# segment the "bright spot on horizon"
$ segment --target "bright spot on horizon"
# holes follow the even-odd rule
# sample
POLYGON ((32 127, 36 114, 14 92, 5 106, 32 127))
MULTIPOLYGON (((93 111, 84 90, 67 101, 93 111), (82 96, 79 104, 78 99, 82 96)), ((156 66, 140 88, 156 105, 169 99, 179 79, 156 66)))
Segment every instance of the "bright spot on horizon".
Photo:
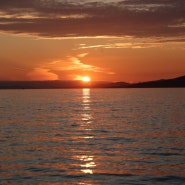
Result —
POLYGON ((85 82, 90 82, 91 81, 90 77, 86 76, 84 76, 83 78, 82 76, 82 81, 85 82))

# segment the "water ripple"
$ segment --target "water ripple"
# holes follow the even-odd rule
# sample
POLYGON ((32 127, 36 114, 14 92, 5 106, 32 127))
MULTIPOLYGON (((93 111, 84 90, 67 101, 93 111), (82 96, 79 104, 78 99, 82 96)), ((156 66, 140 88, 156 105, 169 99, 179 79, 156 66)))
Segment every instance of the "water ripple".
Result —
POLYGON ((66 89, 64 90, 29 90, 23 91, 13 90, 4 92, 0 90, 0 127, 1 131, 0 142, 1 175, 0 180, 2 185, 18 185, 22 184, 29 185, 115 185, 121 184, 130 185, 145 185, 152 184, 180 185, 185 183, 185 127, 184 123, 185 117, 185 107, 183 102, 185 102, 185 89, 83 89, 66 89))

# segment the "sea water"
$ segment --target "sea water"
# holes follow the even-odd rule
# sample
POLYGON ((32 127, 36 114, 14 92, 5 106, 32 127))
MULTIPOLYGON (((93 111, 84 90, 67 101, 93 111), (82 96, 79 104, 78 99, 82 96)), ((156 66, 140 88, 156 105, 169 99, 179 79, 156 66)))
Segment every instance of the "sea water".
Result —
POLYGON ((136 185, 155 184, 178 185, 185 184, 185 88, 174 89, 72 89, 28 90, 0 90, 0 161, 0 184, 5 185, 17 185, 21 184, 36 185, 58 185, 62 184, 67 185, 113 185, 123 184, 136 185))

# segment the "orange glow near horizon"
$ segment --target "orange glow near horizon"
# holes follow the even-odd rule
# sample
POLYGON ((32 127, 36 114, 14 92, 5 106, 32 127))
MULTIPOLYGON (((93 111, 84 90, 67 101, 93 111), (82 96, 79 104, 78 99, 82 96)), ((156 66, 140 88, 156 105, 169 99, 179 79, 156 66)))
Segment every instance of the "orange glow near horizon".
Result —
MULTIPOLYGON (((0 8, 2 23, 0 26, 0 81, 31 81, 36 80, 40 81, 49 80, 59 80, 66 81, 74 80, 81 81, 84 86, 90 85, 90 79, 83 79, 86 75, 92 77, 91 81, 126 82, 133 83, 180 77, 185 75, 185 54, 184 25, 178 21, 185 18, 180 16, 178 3, 171 2, 169 6, 161 6, 160 2, 155 5, 151 3, 143 3, 143 5, 156 11, 147 11, 138 4, 137 0, 133 0, 130 5, 135 8, 130 8, 129 3, 125 1, 126 5, 124 9, 120 8, 120 4, 115 2, 113 9, 118 11, 118 14, 108 14, 112 2, 104 1, 101 7, 92 6, 92 10, 88 11, 91 4, 87 3, 83 4, 85 14, 82 13, 78 7, 72 4, 49 0, 47 9, 44 2, 39 1, 42 8, 35 8, 32 3, 23 8, 21 1, 13 4, 13 1, 5 3, 0 8), (159 20, 159 14, 163 15, 171 11, 173 16, 169 16, 169 19, 159 20), (56 19, 51 21, 50 13, 48 14, 48 7, 56 19), (65 16, 62 12, 65 6, 69 8, 65 16), (26 22, 31 18, 32 20, 32 27, 26 22), (99 12, 101 8, 104 15, 103 20, 99 12), (8 11, 15 7, 16 11, 11 13, 8 11), (60 9, 56 12, 54 11, 56 6, 60 9), (149 21, 151 17, 155 24, 149 21), (23 12, 18 16, 17 11, 23 12), (36 11, 31 13, 30 9, 36 11), (72 21, 73 25, 67 23, 72 21), (145 16, 150 18, 145 20, 145 16), (45 15, 43 12, 46 7, 45 15), (133 17, 129 15, 138 15, 133 17), (80 29, 84 27, 88 29, 80 29), (45 21, 42 21, 44 17, 45 21)), ((77 5, 81 6, 81 2, 71 1, 77 5)))
MULTIPOLYGON (((1 52, 0 57, 0 81, 25 80, 23 81, 36 80, 79 80, 88 86, 88 80, 81 80, 86 76, 92 77, 93 81, 121 81, 131 83, 173 78, 184 75, 185 67, 184 59, 185 60, 184 50, 185 46, 184 43, 164 43, 159 46, 151 44, 156 40, 152 41, 148 40, 148 45, 143 46, 143 48, 129 48, 130 46, 123 48, 116 48, 115 44, 119 41, 108 39, 79 39, 75 40, 76 45, 74 45, 73 41, 69 39, 61 43, 61 40, 53 39, 47 39, 33 40, 35 39, 22 36, 10 35, 4 36, 0 34, 0 38, 4 44, 0 45, 1 52), (82 42, 87 46, 93 46, 97 48, 80 48, 82 42), (115 45, 106 46, 110 42, 115 45), (62 52, 57 48, 61 48, 63 46, 62 52), (17 47, 16 43, 20 43, 19 47, 17 47), (148 48, 149 44, 153 45, 148 48), (22 53, 23 47, 25 52, 22 53), (169 53, 173 53, 173 55, 169 55, 169 53), (100 42, 102 45, 99 46, 100 42)), ((136 40, 132 39, 133 40, 125 39, 125 44, 131 44, 131 41, 136 42, 137 46, 141 45, 143 39, 136 40)), ((121 38, 119 42, 124 42, 121 38)))

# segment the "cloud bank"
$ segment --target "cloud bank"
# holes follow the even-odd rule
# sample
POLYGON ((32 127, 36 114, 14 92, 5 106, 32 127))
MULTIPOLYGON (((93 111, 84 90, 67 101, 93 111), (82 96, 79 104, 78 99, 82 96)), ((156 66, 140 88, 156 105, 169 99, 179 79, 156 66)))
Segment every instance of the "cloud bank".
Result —
POLYGON ((96 0, 92 1, 79 1, 73 0, 69 1, 57 0, 0 0, 0 31, 14 33, 35 35, 45 37, 79 37, 110 36, 121 36, 148 37, 164 37, 177 36, 181 37, 185 36, 185 1, 181 0, 155 0, 151 1, 145 0, 139 0, 105 1, 96 0))

